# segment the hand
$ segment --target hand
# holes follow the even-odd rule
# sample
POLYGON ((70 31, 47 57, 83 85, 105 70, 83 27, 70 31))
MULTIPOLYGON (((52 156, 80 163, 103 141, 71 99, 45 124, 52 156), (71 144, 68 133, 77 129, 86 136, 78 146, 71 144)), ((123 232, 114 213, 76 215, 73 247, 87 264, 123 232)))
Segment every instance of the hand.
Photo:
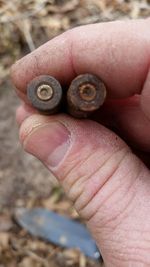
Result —
POLYGON ((150 19, 145 20, 114 22, 91 25, 77 28, 69 31, 48 42, 16 63, 12 68, 12 78, 19 96, 26 102, 26 87, 28 82, 37 75, 44 74, 52 75, 63 84, 69 84, 76 75, 83 73, 92 73, 98 75, 106 83, 108 90, 108 100, 96 118, 97 122, 88 120, 76 120, 67 115, 43 116, 25 104, 17 110, 17 119, 20 125, 20 138, 25 150, 37 157, 54 173, 64 188, 68 196, 74 203, 76 209, 87 224, 100 249, 107 267, 142 266, 150 266, 150 172, 148 168, 131 150, 129 146, 118 136, 110 130, 98 122, 102 121, 106 125, 118 128, 119 134, 145 156, 150 152, 150 19))

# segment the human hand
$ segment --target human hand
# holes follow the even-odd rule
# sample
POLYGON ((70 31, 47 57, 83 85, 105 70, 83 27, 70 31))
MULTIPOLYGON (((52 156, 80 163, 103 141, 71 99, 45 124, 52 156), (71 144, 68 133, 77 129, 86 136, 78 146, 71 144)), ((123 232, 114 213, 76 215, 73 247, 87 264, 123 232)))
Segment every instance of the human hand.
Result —
POLYGON ((88 120, 77 120, 67 115, 62 114, 51 116, 42 116, 26 104, 20 107, 17 112, 17 119, 20 126, 20 139, 25 150, 37 157, 54 173, 64 188, 68 196, 73 202, 76 209, 87 224, 101 251, 106 267, 150 266, 150 171, 139 158, 135 155, 124 141, 109 129, 99 123, 101 120, 105 125, 118 127, 120 135, 140 151, 149 155, 150 149, 150 30, 150 19, 145 20, 104 23, 80 27, 67 32, 48 42, 16 63, 12 69, 12 78, 19 96, 26 102, 26 87, 28 82, 37 75, 46 74, 52 75, 63 84, 68 85, 75 76, 82 73, 92 73, 97 75, 106 83, 108 91, 108 100, 96 118, 97 122, 88 120))

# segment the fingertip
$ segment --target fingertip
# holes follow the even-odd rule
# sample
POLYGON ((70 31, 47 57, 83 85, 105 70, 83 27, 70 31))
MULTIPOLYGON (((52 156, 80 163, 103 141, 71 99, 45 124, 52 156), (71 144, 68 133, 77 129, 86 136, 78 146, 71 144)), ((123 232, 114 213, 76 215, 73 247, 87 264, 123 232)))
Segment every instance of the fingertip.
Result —
POLYGON ((29 81, 36 76, 37 72, 37 69, 36 60, 34 56, 34 51, 33 54, 31 53, 20 59, 13 65, 12 65, 10 73, 12 82, 18 90, 19 91, 22 93, 25 93, 28 81, 29 81))
MULTIPOLYGON (((28 116, 24 117, 24 121, 23 119, 22 122, 20 126, 19 137, 20 140, 23 145, 24 141, 28 136, 28 135, 39 127, 48 122, 49 121, 49 117, 43 116, 44 115, 35 114, 31 114, 28 116)), ((24 113, 24 115, 26 114, 24 109, 23 109, 20 111, 24 113)))
POLYGON ((22 105, 18 107, 16 111, 16 121, 19 126, 20 126, 24 119, 24 109, 22 105))
POLYGON ((60 82, 64 84, 68 83, 74 76, 74 72, 73 67, 71 63, 71 51, 70 53, 71 45, 70 31, 64 33, 47 42, 41 46, 31 53, 19 60, 12 66, 11 71, 11 77, 12 81, 16 88, 17 88, 25 94, 27 85, 31 80, 37 76, 42 75, 50 75, 55 77, 60 82))
POLYGON ((27 105, 23 103, 22 105, 17 108, 16 113, 16 120, 19 126, 23 123, 23 121, 33 114, 33 113, 37 113, 37 111, 32 108, 33 107, 27 106, 27 105))
POLYGON ((118 21, 85 26, 79 27, 68 31, 56 37, 43 45, 19 61, 12 67, 11 74, 13 82, 19 90, 25 93, 28 82, 37 76, 42 74, 54 76, 63 85, 69 84, 70 82, 76 75, 84 73, 93 73, 100 77, 106 84, 108 88, 108 95, 111 97, 115 97, 119 98, 131 96, 136 93, 140 93, 143 85, 143 81, 149 64, 149 44, 150 40, 149 35, 149 22, 143 20, 135 21, 123 22, 118 21), (138 30, 140 26, 140 31, 138 30))

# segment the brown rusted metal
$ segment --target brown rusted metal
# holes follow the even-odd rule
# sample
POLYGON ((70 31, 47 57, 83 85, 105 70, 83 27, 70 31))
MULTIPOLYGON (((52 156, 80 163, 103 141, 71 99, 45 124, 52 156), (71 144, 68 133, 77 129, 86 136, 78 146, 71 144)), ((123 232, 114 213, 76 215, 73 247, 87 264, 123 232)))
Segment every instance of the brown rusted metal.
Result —
POLYGON ((67 94, 68 112, 73 116, 79 118, 86 118, 92 113, 100 108, 104 102, 106 97, 106 88, 104 84, 97 76, 90 74, 84 74, 76 77, 72 82, 68 90, 67 94))
POLYGON ((59 111, 60 107, 61 107, 62 97, 62 89, 60 84, 54 77, 47 75, 41 75, 37 77, 30 82, 27 87, 27 96, 29 100, 33 107, 42 112, 46 114, 53 114, 59 111))
POLYGON ((87 118, 90 114, 99 109, 104 102, 106 97, 106 88, 104 84, 97 76, 90 74, 83 74, 76 77, 71 83, 66 96, 66 89, 62 94, 62 89, 60 83, 53 77, 46 75, 42 75, 37 77, 30 82, 27 87, 27 96, 29 100, 33 107, 42 112, 46 114, 53 114, 59 111, 65 111, 74 117, 81 118, 87 118), (64 100, 62 106, 62 99, 64 100))

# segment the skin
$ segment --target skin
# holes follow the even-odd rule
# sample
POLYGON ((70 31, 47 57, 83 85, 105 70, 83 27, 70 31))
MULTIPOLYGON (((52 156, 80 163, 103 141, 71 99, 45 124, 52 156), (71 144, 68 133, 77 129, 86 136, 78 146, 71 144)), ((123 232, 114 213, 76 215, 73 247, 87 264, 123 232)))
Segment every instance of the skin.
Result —
POLYGON ((135 267, 150 266, 150 178, 149 163, 150 141, 150 25, 150 19, 144 20, 110 22, 80 27, 67 32, 48 42, 16 63, 12 68, 11 75, 18 94, 24 102, 17 112, 17 120, 20 126, 20 139, 25 150, 39 159, 55 174, 80 215, 85 221, 100 248, 106 267, 135 267), (100 112, 93 116, 93 120, 77 120, 67 115, 61 114, 47 117, 39 114, 29 106, 26 97, 26 87, 28 82, 37 75, 44 74, 54 75, 64 86, 68 85, 74 77, 82 73, 93 73, 99 76, 106 83, 108 92, 107 100, 100 112), (118 135, 108 128, 115 129, 118 135), (140 158, 146 160, 146 166, 140 158))

